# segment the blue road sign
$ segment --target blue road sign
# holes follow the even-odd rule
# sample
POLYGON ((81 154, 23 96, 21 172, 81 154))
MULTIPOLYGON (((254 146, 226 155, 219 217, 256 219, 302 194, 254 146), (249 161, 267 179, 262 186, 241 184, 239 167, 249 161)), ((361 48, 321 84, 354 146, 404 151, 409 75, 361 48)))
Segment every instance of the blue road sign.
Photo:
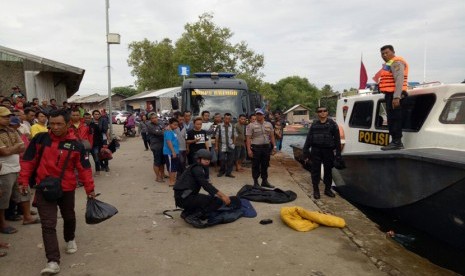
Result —
POLYGON ((186 65, 178 65, 178 75, 181 76, 189 76, 190 74, 190 66, 186 65))

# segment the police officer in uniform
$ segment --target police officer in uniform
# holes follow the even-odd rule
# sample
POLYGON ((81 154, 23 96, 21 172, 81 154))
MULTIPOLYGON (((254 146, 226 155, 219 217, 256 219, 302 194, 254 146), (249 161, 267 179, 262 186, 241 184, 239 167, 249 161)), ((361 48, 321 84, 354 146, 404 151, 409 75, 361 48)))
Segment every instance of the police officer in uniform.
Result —
POLYGON ((249 157, 252 158, 252 175, 255 187, 259 186, 258 179, 261 175, 262 180, 261 187, 273 188, 275 187, 268 182, 268 170, 271 153, 276 153, 276 146, 273 127, 270 122, 265 121, 265 112, 261 109, 256 109, 256 121, 249 124, 246 130, 246 138, 247 152, 249 157))
POLYGON ((201 220, 209 213, 218 210, 223 204, 230 205, 231 201, 229 197, 214 187, 212 184, 208 182, 205 170, 207 170, 211 159, 211 155, 209 151, 205 149, 201 149, 196 152, 195 158, 196 162, 188 167, 181 176, 177 180, 174 186, 174 194, 176 206, 178 206, 184 209, 181 216, 186 222, 197 228, 204 228, 208 225, 201 220), (209 195, 198 193, 202 187, 209 195))
POLYGON ((341 156, 341 144, 339 130, 337 124, 332 119, 328 118, 328 111, 326 107, 317 107, 317 113, 319 120, 315 120, 310 127, 303 149, 304 157, 308 158, 309 154, 312 163, 311 170, 312 181, 315 199, 320 199, 319 184, 321 177, 321 163, 324 167, 324 176, 323 181, 325 185, 325 189, 324 194, 330 197, 335 197, 335 194, 331 191, 332 177, 332 169, 335 159, 338 161, 342 161, 341 156), (311 153, 309 150, 311 147, 311 153))
POLYGON ((401 140, 402 136, 402 122, 401 99, 407 95, 408 83, 408 75, 409 67, 406 61, 402 57, 396 56, 392 45, 385 45, 380 49, 382 58, 386 62, 380 72, 379 88, 380 92, 385 94, 386 109, 388 122, 389 133, 393 140, 388 145, 381 148, 383 150, 396 150, 405 148, 401 140))

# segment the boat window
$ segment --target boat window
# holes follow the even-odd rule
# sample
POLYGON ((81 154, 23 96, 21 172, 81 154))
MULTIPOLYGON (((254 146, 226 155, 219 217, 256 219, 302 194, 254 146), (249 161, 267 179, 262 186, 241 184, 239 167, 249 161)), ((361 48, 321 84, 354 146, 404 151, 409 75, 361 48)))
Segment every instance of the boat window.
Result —
POLYGON ((378 101, 377 108, 375 123, 375 128, 380 129, 388 129, 387 120, 386 104, 384 99, 378 101))
POLYGON ((417 95, 409 96, 402 100, 402 125, 403 131, 412 132, 418 132, 421 128, 423 124, 426 120, 436 100, 436 94, 423 94, 421 95, 417 95))
POLYGON ((373 101, 357 101, 359 102, 355 102, 353 108, 350 119, 349 124, 350 127, 363 128, 370 128, 372 124, 373 105, 373 101))
POLYGON ((465 124, 465 92, 460 94, 456 94, 449 98, 440 116, 440 122, 446 124, 465 124))
MULTIPOLYGON (((425 94, 421 95, 416 95, 410 96, 402 100, 402 125, 403 131, 412 132, 418 132, 421 128, 423 124, 428 116, 436 100, 436 96, 433 94, 425 94)), ((375 128, 380 129, 388 129, 388 124, 386 108, 386 104, 384 99, 378 101, 377 108, 375 124, 375 128)))

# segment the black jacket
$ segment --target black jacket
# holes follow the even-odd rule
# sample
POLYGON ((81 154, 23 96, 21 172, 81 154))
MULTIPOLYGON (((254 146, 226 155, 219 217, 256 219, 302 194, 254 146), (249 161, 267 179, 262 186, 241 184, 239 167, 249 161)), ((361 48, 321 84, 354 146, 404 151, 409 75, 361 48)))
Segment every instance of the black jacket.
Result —
POLYGON ((201 188, 208 192, 210 195, 214 196, 218 191, 212 184, 208 182, 205 173, 205 169, 202 165, 198 164, 194 164, 189 166, 177 180, 175 184, 173 189, 178 193, 187 190, 191 190, 192 195, 198 194, 201 188))
POLYGON ((308 156, 310 147, 320 148, 324 148, 336 150, 336 156, 341 156, 341 144, 339 130, 338 125, 333 120, 329 119, 325 123, 321 123, 319 120, 315 120, 312 124, 310 128, 303 148, 303 152, 304 156, 308 156))

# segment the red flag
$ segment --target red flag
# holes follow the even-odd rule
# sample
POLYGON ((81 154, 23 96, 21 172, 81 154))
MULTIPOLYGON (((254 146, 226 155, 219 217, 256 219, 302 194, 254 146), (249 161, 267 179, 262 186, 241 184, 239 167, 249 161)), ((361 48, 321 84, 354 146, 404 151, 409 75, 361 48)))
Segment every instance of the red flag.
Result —
POLYGON ((360 78, 360 82, 359 89, 365 89, 366 87, 367 82, 368 78, 366 69, 363 63, 363 61, 361 61, 360 78))

